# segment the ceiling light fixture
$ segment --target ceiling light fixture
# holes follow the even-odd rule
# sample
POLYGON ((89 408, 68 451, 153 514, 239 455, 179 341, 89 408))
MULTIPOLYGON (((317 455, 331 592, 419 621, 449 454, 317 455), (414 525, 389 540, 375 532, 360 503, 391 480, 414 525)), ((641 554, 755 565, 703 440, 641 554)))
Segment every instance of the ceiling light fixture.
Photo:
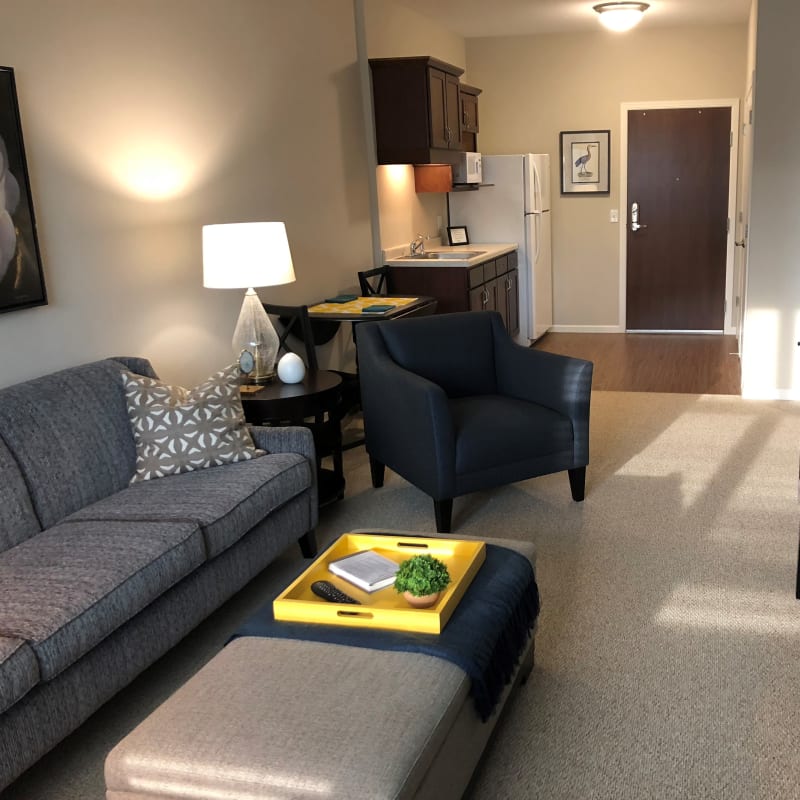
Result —
POLYGON ((594 10, 600 15, 600 21, 606 28, 618 32, 629 30, 639 23, 645 11, 649 8, 649 4, 644 2, 608 2, 593 6, 594 10))

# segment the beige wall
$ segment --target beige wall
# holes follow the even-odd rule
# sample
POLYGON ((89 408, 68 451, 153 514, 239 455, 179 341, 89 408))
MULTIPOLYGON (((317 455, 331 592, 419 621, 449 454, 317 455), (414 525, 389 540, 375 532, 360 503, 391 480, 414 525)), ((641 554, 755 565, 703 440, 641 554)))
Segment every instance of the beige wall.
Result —
POLYGON ((243 293, 202 288, 201 226, 206 223, 257 220, 285 220, 298 276, 296 284, 260 290, 261 296, 279 302, 309 302, 354 285, 356 266, 370 262, 370 225, 365 148, 351 0, 228 0, 181 0, 110 3, 105 0, 5 0, 0 39, 4 64, 14 66, 50 305, 0 316, 0 385, 114 353, 149 356, 165 379, 190 383, 231 361, 230 340, 243 293))
MULTIPOLYGON (((466 67, 466 47, 464 39, 424 16, 387 0, 368 0, 364 2, 368 58, 380 58, 429 55, 462 68, 466 67)), ((446 218, 446 195, 435 193, 416 194, 414 188, 413 168, 409 166, 390 165, 378 167, 376 175, 379 210, 380 240, 383 248, 407 244, 419 233, 429 236, 437 236, 441 233, 437 220, 446 218)))
POLYGON ((745 25, 684 29, 639 29, 620 36, 603 31, 583 34, 467 39, 470 82, 482 88, 480 148, 483 153, 548 152, 552 156, 554 300, 555 325, 612 330, 619 322, 619 226, 609 222, 609 210, 619 208, 619 162, 620 103, 638 101, 741 98, 746 49, 745 25), (559 135, 560 130, 611 129, 611 193, 608 197, 560 196, 559 135))
POLYGON ((800 72, 800 54, 795 41, 800 19, 800 9, 794 0, 764 0, 758 4, 756 60, 754 141, 745 321, 742 361, 743 395, 800 399, 800 225, 800 194, 797 189, 800 170, 793 156, 797 149, 797 132, 800 127, 800 110, 788 99, 793 84, 800 72))

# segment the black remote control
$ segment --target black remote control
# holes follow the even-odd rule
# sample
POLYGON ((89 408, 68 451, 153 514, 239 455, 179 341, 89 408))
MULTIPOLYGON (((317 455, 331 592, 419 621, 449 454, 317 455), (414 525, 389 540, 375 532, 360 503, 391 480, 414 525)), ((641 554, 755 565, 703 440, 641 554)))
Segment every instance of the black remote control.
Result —
POLYGON ((337 603, 361 604, 359 601, 340 590, 331 582, 323 580, 312 582, 311 589, 313 593, 327 601, 337 603))

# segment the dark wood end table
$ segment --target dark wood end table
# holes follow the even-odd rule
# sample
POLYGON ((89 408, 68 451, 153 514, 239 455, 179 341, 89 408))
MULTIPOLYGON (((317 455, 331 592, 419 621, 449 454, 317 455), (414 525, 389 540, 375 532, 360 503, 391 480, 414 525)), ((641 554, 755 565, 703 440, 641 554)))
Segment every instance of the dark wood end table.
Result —
POLYGON ((337 411, 341 396, 342 378, 334 372, 320 370, 307 372, 302 382, 288 385, 277 379, 265 385, 257 392, 240 394, 246 421, 255 425, 278 426, 297 425, 308 427, 313 433, 317 457, 317 472, 320 507, 344 497, 345 483, 342 456, 341 426, 337 411), (321 458, 330 454, 333 461, 333 470, 321 468, 321 458))

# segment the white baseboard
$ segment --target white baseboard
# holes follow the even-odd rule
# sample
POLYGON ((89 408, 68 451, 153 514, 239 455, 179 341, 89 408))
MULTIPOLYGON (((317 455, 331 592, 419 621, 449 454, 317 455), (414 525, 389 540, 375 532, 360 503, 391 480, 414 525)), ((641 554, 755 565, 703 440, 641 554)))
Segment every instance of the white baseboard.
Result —
POLYGON ((558 333, 624 333, 626 330, 618 325, 553 325, 548 331, 558 333))
POLYGON ((769 387, 757 387, 752 389, 742 386, 742 398, 752 400, 781 400, 796 401, 800 400, 800 391, 792 389, 781 389, 769 387))

